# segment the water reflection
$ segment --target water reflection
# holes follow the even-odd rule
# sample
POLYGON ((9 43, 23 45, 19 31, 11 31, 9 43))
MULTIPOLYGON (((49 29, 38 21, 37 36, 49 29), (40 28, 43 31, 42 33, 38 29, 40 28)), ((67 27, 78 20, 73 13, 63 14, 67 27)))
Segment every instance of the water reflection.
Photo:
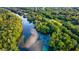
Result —
POLYGON ((49 35, 45 35, 37 32, 34 28, 34 24, 33 23, 29 23, 27 20, 27 18, 23 18, 23 16, 20 18, 22 18, 22 22, 23 30, 22 36, 20 42, 19 47, 21 51, 26 51, 27 50, 34 51, 38 51, 42 50, 47 51, 48 49, 48 41, 50 38, 50 36, 49 35))

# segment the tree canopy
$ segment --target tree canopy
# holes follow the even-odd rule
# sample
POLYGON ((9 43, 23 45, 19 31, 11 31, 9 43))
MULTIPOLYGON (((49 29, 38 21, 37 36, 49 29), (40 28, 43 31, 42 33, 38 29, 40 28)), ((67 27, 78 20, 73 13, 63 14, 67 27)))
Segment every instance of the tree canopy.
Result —
POLYGON ((17 16, 11 12, 5 9, 1 8, 0 9, 0 50, 4 50, 8 51, 11 50, 15 51, 18 50, 18 46, 17 44, 18 42, 17 43, 19 36, 20 38, 20 36, 22 32, 22 26, 21 19, 17 16))

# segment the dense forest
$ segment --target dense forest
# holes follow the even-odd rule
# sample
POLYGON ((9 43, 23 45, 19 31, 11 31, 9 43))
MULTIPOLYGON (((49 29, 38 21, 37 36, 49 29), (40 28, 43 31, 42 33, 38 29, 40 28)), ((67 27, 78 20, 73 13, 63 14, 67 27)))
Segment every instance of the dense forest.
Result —
POLYGON ((19 11, 17 12, 21 15, 22 14, 25 16, 27 16, 28 20, 29 21, 33 23, 34 23, 35 27, 37 31, 42 33, 44 34, 48 34, 52 37, 51 38, 49 41, 49 50, 54 50, 52 51, 57 50, 71 51, 74 50, 72 51, 77 50, 79 50, 79 8, 21 8, 17 9, 17 8, 15 9, 19 11), (20 12, 21 10, 22 12, 23 13, 20 12))
POLYGON ((39 8, 33 11, 34 12, 29 12, 28 17, 28 21, 33 22, 34 23, 37 30, 38 31, 45 34, 50 34, 51 38, 49 42, 49 46, 50 46, 49 50, 61 50, 68 51, 69 50, 70 51, 75 50, 79 50, 79 9, 77 8, 45 8, 39 9, 39 8))
MULTIPOLYGON (((56 7, 58 8, 51 8, 53 7, 47 8, 49 7, 44 8, 40 7, 39 8, 34 7, 30 8, 32 7, 25 8, 21 7, 23 8, 19 7, 21 8, 4 8, 10 10, 15 13, 18 13, 20 15, 24 15, 24 17, 27 17, 29 22, 33 23, 35 25, 35 29, 39 32, 43 34, 48 34, 50 35, 49 46, 49 51, 63 51, 61 50, 66 51, 79 51, 79 8, 63 8, 65 7, 60 8, 56 7)), ((18 39, 15 39, 19 37, 21 32, 22 32, 21 24, 21 20, 13 14, 11 12, 4 10, 3 12, 3 9, 0 9, 0 49, 3 50, 15 50, 15 49, 17 50, 16 44, 17 44, 16 40, 18 39), (18 30, 19 28, 19 32, 18 30), (5 43, 6 42, 8 43, 5 43)))
POLYGON ((1 8, 0 9, 0 50, 6 51, 10 51, 10 50, 14 51, 19 50, 18 47, 17 43, 18 45, 18 39, 20 36, 22 32, 22 23, 20 22, 22 22, 20 18, 11 12, 5 9, 1 8))

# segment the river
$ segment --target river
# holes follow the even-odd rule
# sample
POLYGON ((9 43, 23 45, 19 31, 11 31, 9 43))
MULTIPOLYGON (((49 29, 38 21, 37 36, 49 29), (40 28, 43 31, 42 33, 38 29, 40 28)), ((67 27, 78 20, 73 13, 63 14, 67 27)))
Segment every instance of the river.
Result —
MULTIPOLYGON (((18 16, 20 15, 16 14, 17 16, 21 17, 22 21, 22 25, 23 29, 22 36, 20 40, 21 41, 19 45, 19 49, 22 51, 26 51, 27 49, 22 47, 22 46, 25 42, 29 40, 30 36, 32 36, 31 31, 33 29, 37 32, 38 36, 38 38, 36 42, 32 45, 33 46, 29 48, 29 51, 48 51, 49 45, 48 47, 48 42, 50 38, 50 36, 48 35, 42 34, 36 31, 34 27, 34 24, 29 22, 26 17, 25 19, 23 16, 18 16)), ((33 39, 33 38, 34 37, 30 38, 33 39)))

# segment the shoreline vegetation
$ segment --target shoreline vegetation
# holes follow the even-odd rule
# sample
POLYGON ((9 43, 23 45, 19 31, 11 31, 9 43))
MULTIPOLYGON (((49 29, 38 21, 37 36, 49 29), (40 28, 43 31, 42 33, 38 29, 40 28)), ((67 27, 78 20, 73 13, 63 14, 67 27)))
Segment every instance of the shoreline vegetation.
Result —
POLYGON ((17 44, 18 43, 17 40, 20 36, 20 35, 22 32, 22 25, 21 21, 22 23, 21 19, 11 12, 3 8, 0 8, 0 50, 7 51, 15 51, 19 50, 17 44))
MULTIPOLYGON (((31 36, 24 42, 26 43, 22 42, 22 46, 20 47, 28 49, 31 51, 41 51, 41 48, 40 41, 36 41, 38 40, 38 35, 35 29, 31 29, 31 36)), ((18 43, 18 47, 20 43, 19 39, 22 41, 21 39, 22 33, 17 41, 18 43)), ((15 13, 14 13, 12 14, 17 14, 15 13)), ((20 14, 19 18, 21 16, 20 14)))
POLYGON ((70 8, 66 8, 62 7, 64 8, 59 7, 61 8, 58 8, 54 7, 56 8, 48 7, 44 8, 40 7, 39 9, 39 7, 37 8, 33 7, 35 8, 31 7, 28 7, 30 8, 10 8, 12 11, 21 15, 25 15, 24 16, 26 15, 28 19, 28 21, 34 23, 36 30, 41 33, 45 34, 49 34, 51 36, 49 42, 49 50, 54 51, 62 51, 60 50, 69 51, 75 51, 79 50, 79 36, 78 38, 79 34, 79 30, 77 29, 79 29, 78 24, 79 26, 79 11, 78 13, 79 9, 79 8, 74 8, 76 7, 70 8))
MULTIPOLYGON (((8 7, 3 9, 7 9, 15 13, 21 15, 19 16, 24 15, 22 16, 26 18, 27 16, 27 19, 29 22, 34 24, 36 31, 37 31, 43 34, 48 34, 50 35, 50 39, 48 43, 49 47, 48 50, 51 51, 79 51, 79 8, 75 7, 71 8, 67 7, 68 8, 64 7, 66 8, 62 7, 63 8, 59 7, 60 8, 56 7, 58 8, 54 7, 56 8, 48 7, 44 8, 40 7, 31 7, 25 8, 21 7, 17 7, 11 8, 13 7, 9 8, 8 7)), ((4 48, 7 47, 3 44, 2 43, 0 44, 0 48, 3 50, 7 50, 4 48), (2 47, 4 45, 3 49, 2 47)), ((8 17, 6 17, 8 15, 3 14, 5 17, 3 17, 5 20, 6 18, 8 19, 9 15, 8 17)), ((17 23, 18 24, 21 22, 19 21, 15 22, 14 20, 15 23, 13 24, 17 23)), ((22 30, 23 29, 19 28, 19 24, 16 28, 18 28, 22 30)), ((12 48, 11 50, 18 50, 13 48, 12 48)), ((2 25, 4 25, 4 24, 0 24, 2 28, 3 29, 2 25)), ((13 17, 13 18, 12 20, 16 18, 18 17, 13 17)), ((1 21, 3 21, 3 19, 1 18, 0 20, 1 21)), ((1 37, 0 38, 6 38, 3 36, 1 37)), ((6 42, 6 44, 8 48, 8 44, 6 42)), ((4 20, 5 25, 6 23, 4 20)), ((15 43, 14 46, 12 47, 15 47, 15 43)), ((1 14, 2 12, 2 11, 0 12, 1 14)), ((12 16, 10 14, 11 18, 12 16)), ((2 33, 1 30, 0 33, 2 33)), ((15 36, 17 36, 16 33, 15 36)), ((1 34, 4 35, 6 34, 1 34)), ((3 41, 0 41, 0 43, 1 42, 3 41)), ((27 45, 26 43, 26 45, 25 48, 27 45)), ((2 17, 3 16, 0 16, 1 17, 2 17)), ((30 47, 30 44, 29 45, 30 47)))

